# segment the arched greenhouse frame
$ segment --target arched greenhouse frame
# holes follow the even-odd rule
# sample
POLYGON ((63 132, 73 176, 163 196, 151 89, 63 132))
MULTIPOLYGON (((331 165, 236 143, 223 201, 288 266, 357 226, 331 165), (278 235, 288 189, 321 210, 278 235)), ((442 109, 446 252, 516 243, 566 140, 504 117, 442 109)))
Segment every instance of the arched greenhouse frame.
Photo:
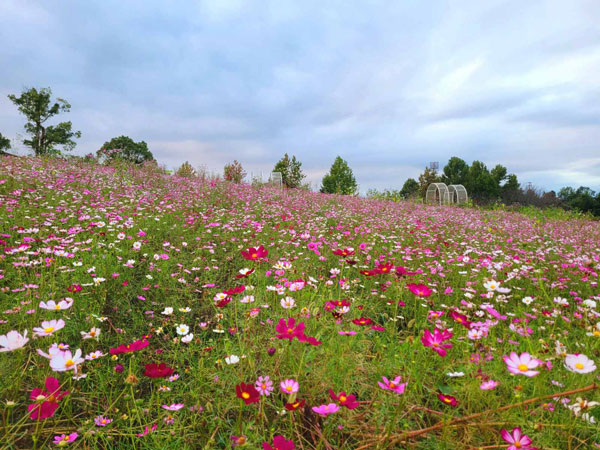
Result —
POLYGON ((466 189, 463 185, 458 184, 456 185, 449 185, 448 188, 450 204, 454 203, 459 205, 467 203, 468 197, 466 189))
POLYGON ((449 203, 450 199, 448 188, 445 183, 432 183, 427 188, 425 200, 427 204, 436 204, 440 205, 449 203))

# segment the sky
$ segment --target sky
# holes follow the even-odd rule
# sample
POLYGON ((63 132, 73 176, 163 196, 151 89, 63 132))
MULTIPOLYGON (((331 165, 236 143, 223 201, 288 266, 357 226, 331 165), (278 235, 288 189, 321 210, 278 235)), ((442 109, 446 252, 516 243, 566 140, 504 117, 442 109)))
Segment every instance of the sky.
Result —
POLYGON ((107 140, 120 135, 146 141, 158 162, 174 169, 184 162, 216 172, 236 158, 249 173, 267 175, 284 153, 297 156, 314 190, 338 154, 348 162, 363 193, 369 189, 399 189, 408 177, 416 178, 430 162, 437 161, 442 168, 451 156, 483 161, 489 168, 502 163, 522 181, 547 190, 569 185, 600 188, 600 0, 491 0, 299 1, 273 0, 139 1, 1 0, 0 11, 0 133, 16 141, 25 121, 7 97, 30 87, 52 87, 53 95, 70 101, 71 112, 57 116, 55 121, 70 120, 81 133, 75 154, 95 153, 107 140))

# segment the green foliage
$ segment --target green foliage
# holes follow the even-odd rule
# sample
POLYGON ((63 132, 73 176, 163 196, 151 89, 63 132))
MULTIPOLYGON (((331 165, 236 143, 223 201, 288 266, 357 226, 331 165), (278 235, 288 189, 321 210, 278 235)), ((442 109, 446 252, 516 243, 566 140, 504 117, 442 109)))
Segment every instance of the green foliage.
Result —
POLYGON ((5 137, 0 133, 0 152, 3 152, 10 149, 11 147, 10 141, 9 139, 5 137))
POLYGON ((19 97, 12 94, 7 96, 18 108, 18 109, 28 120, 24 127, 31 138, 23 141, 24 144, 32 149, 36 156, 61 154, 60 146, 63 151, 72 151, 76 145, 73 138, 81 138, 81 131, 72 132, 72 125, 70 121, 48 126, 44 125, 46 121, 61 112, 70 112, 71 105, 66 100, 59 98, 52 104, 51 98, 52 92, 50 88, 43 88, 38 91, 35 87, 23 91, 19 97))
POLYGON ((441 176, 441 181, 448 185, 455 184, 459 184, 464 185, 466 184, 469 171, 469 166, 463 159, 456 157, 451 157, 447 164, 443 169, 443 172, 441 176))
POLYGON ((588 187, 581 186, 575 190, 573 187, 564 187, 559 191, 558 196, 568 208, 577 210, 583 212, 588 212, 595 216, 600 216, 600 193, 596 194, 593 190, 588 187))
POLYGON ((355 178, 351 169, 348 165, 346 161, 339 156, 337 156, 332 165, 328 174, 325 175, 322 181, 322 186, 319 192, 332 194, 353 195, 357 194, 358 187, 355 178))
POLYGON ((241 164, 236 160, 234 160, 233 163, 227 164, 224 167, 224 180, 239 184, 242 182, 246 175, 246 173, 243 168, 241 164))
POLYGON ((405 199, 416 196, 418 194, 419 188, 419 183, 415 180, 412 178, 408 178, 405 182, 400 192, 401 197, 405 199))
POLYGON ((287 153, 275 164, 273 171, 282 173, 282 180, 284 185, 289 188, 300 188, 302 184, 302 180, 306 177, 302 171, 301 168, 302 163, 294 156, 290 159, 287 153))
POLYGON ((196 171, 188 161, 186 161, 178 168, 175 174, 175 175, 180 177, 191 178, 196 176, 196 171))
POLYGON ((106 162, 115 159, 122 160, 136 164, 141 164, 145 162, 154 160, 154 157, 148 148, 147 143, 143 141, 137 142, 133 141, 130 137, 124 136, 120 136, 111 139, 110 141, 104 143, 102 147, 97 152, 98 159, 102 159, 106 162))

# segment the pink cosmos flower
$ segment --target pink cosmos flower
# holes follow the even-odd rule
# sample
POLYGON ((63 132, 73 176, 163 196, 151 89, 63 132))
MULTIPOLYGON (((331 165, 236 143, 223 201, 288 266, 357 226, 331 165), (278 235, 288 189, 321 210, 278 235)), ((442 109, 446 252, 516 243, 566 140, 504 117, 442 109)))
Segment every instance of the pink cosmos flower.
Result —
POLYGON ((136 436, 141 437, 142 437, 156 430, 157 428, 157 424, 153 424, 151 428, 150 428, 146 425, 143 432, 136 435, 136 436))
POLYGON ((287 379, 283 381, 280 384, 281 391, 285 394, 289 394, 296 393, 299 391, 299 383, 296 381, 292 379, 287 379))
POLYGON ((388 380, 385 376, 382 376, 383 382, 378 382, 378 384, 382 389, 386 390, 390 390, 399 394, 403 394, 408 383, 401 383, 401 376, 396 376, 393 381, 388 380))
POLYGON ((340 407, 335 403, 330 403, 325 405, 321 405, 317 407, 312 407, 312 410, 316 413, 324 417, 330 414, 334 413, 338 411, 340 407))
POLYGON ((485 390, 491 390, 495 389, 498 385, 499 384, 497 381, 491 380, 487 380, 489 381, 485 381, 480 385, 480 389, 485 390))
POLYGON ((445 330, 441 332, 436 328, 432 334, 427 328, 424 332, 424 335, 421 339, 422 344, 427 347, 431 347, 435 351, 442 357, 446 356, 447 352, 446 349, 452 348, 452 344, 444 343, 444 341, 449 340, 453 335, 451 331, 445 330))
POLYGON ((53 371, 64 371, 73 370, 77 373, 77 366, 84 362, 84 360, 81 356, 82 352, 79 348, 73 355, 70 350, 60 351, 58 353, 50 355, 50 366, 53 371))
POLYGON ((301 321, 297 326, 294 318, 290 317, 286 323, 285 319, 281 318, 276 326, 276 330, 279 334, 275 335, 279 339, 289 339, 290 341, 294 339, 304 335, 305 324, 301 321))
POLYGON ((272 391, 274 390, 273 386, 273 382, 268 376, 262 377, 264 376, 260 376, 255 383, 255 387, 259 394, 265 396, 269 396, 272 391))
POLYGON ((34 335, 42 337, 52 335, 56 331, 61 329, 66 325, 63 319, 57 319, 59 320, 43 321, 40 327, 33 328, 34 335))
POLYGON ((94 418, 94 423, 98 426, 104 427, 105 426, 109 424, 113 421, 113 419, 107 418, 101 415, 94 418))
POLYGON ((174 403, 170 405, 162 405, 162 408, 169 411, 177 411, 183 408, 184 406, 184 404, 180 403, 174 403))
POLYGON ((47 303, 42 301, 39 303, 39 307, 45 309, 58 311, 68 309, 73 305, 73 298, 68 298, 57 302, 53 300, 49 300, 47 303))
POLYGON ((519 375, 524 375, 528 377, 532 377, 540 373, 538 371, 532 370, 539 366, 542 362, 539 360, 532 357, 529 353, 525 352, 518 356, 516 352, 511 352, 510 356, 504 356, 503 358, 507 366, 507 368, 512 374, 519 375))
POLYGON ((60 383, 56 378, 50 377, 46 377, 45 384, 46 391, 44 391, 40 388, 34 388, 30 395, 30 399, 36 402, 28 406, 28 410, 30 413, 30 418, 36 420, 46 419, 53 416, 59 405, 58 403, 63 397, 69 393, 68 391, 60 391, 60 383))
POLYGON ((79 434, 75 432, 68 435, 62 434, 64 435, 55 436, 54 439, 54 444, 58 445, 59 446, 64 446, 76 440, 79 434))
POLYGON ((263 450, 295 450, 295 446, 292 440, 287 440, 281 435, 275 435, 271 446, 266 442, 262 443, 263 450))
POLYGON ((529 447, 532 441, 527 435, 523 435, 520 427, 515 427, 510 433, 505 429, 501 429, 501 435, 502 439, 511 444, 506 450, 536 450, 532 447, 529 447))
POLYGON ((432 293, 433 292, 430 288, 423 284, 417 284, 411 283, 406 285, 407 288, 415 295, 419 297, 429 297, 432 293))

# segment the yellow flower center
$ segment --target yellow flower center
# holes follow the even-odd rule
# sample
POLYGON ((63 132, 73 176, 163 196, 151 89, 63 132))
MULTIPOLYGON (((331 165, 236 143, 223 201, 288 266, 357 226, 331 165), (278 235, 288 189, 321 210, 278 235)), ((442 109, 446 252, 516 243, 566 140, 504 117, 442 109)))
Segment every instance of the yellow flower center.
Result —
POLYGON ((449 403, 451 403, 451 400, 448 398, 444 398, 444 402, 449 403))
POLYGON ((517 448, 521 448, 522 446, 520 442, 521 441, 518 441, 514 443, 514 446, 517 448))
POLYGON ((529 367, 525 364, 519 364, 518 367, 519 370, 523 372, 529 370, 529 367))
POLYGON ((576 363, 575 366, 577 369, 582 370, 584 367, 585 366, 581 363, 576 363))
POLYGON ((389 388, 393 389, 397 386, 392 382, 390 382, 389 384, 389 388))
POLYGON ((345 401, 346 403, 347 397, 342 395, 342 396, 339 397, 340 402, 344 403, 345 401))
POLYGON ((600 330, 594 330, 593 333, 593 335, 597 337, 600 336, 600 330))
POLYGON ((70 359, 65 362, 65 367, 70 368, 68 367, 72 367, 75 364, 73 360, 71 359, 70 359))
POLYGON ((287 386, 286 389, 289 393, 290 392, 292 391, 292 386, 287 386))
POLYGON ((59 304, 56 304, 55 307, 56 310, 60 310, 61 308, 59 304))
POLYGON ((250 394, 246 393, 248 392, 243 392, 242 394, 242 398, 246 399, 250 398, 250 394))
POLYGON ((51 333, 54 329, 56 327, 46 327, 45 329, 44 327, 44 332, 47 333, 51 333))
POLYGON ((253 257, 251 258, 257 258, 258 254, 257 256, 257 253, 253 253, 251 256, 253 257))
POLYGON ((94 336, 96 335, 96 331, 92 330, 91 330, 89 334, 90 336, 94 336))
POLYGON ((261 387, 264 391, 266 389, 266 385, 263 383, 261 386, 261 387))

